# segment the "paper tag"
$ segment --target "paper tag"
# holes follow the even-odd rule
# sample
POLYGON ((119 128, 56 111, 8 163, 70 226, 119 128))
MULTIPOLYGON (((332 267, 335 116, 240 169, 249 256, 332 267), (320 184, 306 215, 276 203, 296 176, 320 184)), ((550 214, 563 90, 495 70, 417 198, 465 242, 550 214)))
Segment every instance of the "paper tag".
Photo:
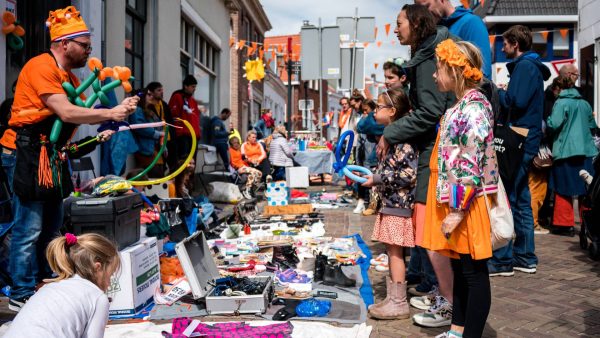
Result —
POLYGON ((184 296, 191 293, 191 287, 189 283, 186 278, 181 278, 174 281, 172 286, 167 289, 165 293, 161 294, 160 292, 160 288, 155 289, 154 298, 156 304, 171 305, 178 300, 184 296))
POLYGON ((189 325, 182 333, 184 336, 189 337, 197 337, 202 335, 200 334, 194 334, 194 330, 198 327, 201 322, 199 320, 195 319, 189 324, 189 325))

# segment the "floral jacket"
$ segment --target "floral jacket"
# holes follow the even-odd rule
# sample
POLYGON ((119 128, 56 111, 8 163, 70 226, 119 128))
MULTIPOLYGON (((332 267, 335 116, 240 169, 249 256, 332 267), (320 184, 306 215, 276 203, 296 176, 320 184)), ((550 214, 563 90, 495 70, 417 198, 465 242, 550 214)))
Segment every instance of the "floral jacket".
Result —
POLYGON ((405 217, 411 217, 415 201, 418 161, 418 154, 415 149, 411 144, 406 143, 396 145, 391 148, 384 161, 380 162, 373 177, 373 181, 377 185, 377 191, 382 196, 383 208, 379 211, 383 214, 405 217))
POLYGON ((485 193, 497 193, 498 169, 495 151, 492 146, 493 140, 493 114, 491 105, 484 95, 478 90, 469 90, 457 104, 448 110, 442 120, 439 131, 440 137, 438 148, 438 168, 439 172, 436 190, 436 198, 439 203, 448 203, 451 208, 467 210, 474 197, 482 195, 485 186, 485 193))

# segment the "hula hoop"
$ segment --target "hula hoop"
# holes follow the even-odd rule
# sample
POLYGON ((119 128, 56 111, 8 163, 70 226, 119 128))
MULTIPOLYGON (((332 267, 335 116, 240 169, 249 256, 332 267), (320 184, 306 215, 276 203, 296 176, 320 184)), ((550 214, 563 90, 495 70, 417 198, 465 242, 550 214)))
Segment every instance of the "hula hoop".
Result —
POLYGON ((131 182, 136 180, 143 176, 153 168, 161 157, 163 153, 166 148, 168 135, 169 135, 169 129, 167 125, 165 125, 165 135, 164 135, 162 144, 157 154, 153 160, 147 168, 146 168, 141 172, 127 181, 131 182))
POLYGON ((347 163, 350 157, 351 152, 354 139, 354 132, 350 130, 346 130, 340 137, 337 144, 335 153, 336 161, 333 165, 334 171, 338 173, 339 176, 344 175, 350 179, 354 181, 359 183, 363 183, 367 181, 367 179, 363 177, 355 175, 352 171, 356 171, 367 175, 369 176, 374 174, 368 169, 360 166, 354 165, 348 165, 347 163), (346 138, 349 138, 345 151, 343 158, 341 155, 341 150, 343 145, 346 138))

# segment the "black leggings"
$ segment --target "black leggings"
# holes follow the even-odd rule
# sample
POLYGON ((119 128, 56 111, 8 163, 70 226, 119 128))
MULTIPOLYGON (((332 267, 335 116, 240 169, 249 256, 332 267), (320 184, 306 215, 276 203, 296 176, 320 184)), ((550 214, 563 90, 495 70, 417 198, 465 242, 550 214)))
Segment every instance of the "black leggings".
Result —
POLYGON ((460 254, 460 259, 451 259, 451 263, 454 274, 453 303, 453 309, 452 324, 464 327, 463 338, 481 337, 484 329, 491 305, 491 296, 489 276, 487 265, 487 259, 479 260, 473 260, 469 254, 460 254))

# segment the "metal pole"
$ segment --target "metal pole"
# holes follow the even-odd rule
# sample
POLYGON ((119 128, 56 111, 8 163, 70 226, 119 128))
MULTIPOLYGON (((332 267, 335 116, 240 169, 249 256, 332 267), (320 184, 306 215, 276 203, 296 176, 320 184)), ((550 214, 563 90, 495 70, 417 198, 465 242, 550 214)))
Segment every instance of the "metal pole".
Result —
POLYGON ((352 43, 351 60, 351 72, 350 93, 351 93, 354 88, 355 76, 356 53, 357 34, 358 14, 358 7, 356 7, 355 10, 354 23, 354 27, 352 43))
POLYGON ((322 52, 323 54, 322 47, 322 29, 321 20, 320 16, 318 21, 319 37, 319 78, 318 82, 319 92, 318 90, 319 96, 319 107, 317 127, 319 131, 320 138, 324 137, 323 136, 323 130, 322 126, 323 122, 323 102, 322 98, 323 94, 323 83, 322 76, 323 78, 322 69, 322 58, 323 60, 322 52))
POLYGON ((287 48, 288 58, 287 67, 288 79, 287 90, 288 88, 287 109, 287 130, 291 132, 292 130, 292 123, 291 119, 292 113, 292 86, 291 82, 292 74, 292 62, 291 58, 292 42, 292 38, 288 36, 288 43, 287 48))

